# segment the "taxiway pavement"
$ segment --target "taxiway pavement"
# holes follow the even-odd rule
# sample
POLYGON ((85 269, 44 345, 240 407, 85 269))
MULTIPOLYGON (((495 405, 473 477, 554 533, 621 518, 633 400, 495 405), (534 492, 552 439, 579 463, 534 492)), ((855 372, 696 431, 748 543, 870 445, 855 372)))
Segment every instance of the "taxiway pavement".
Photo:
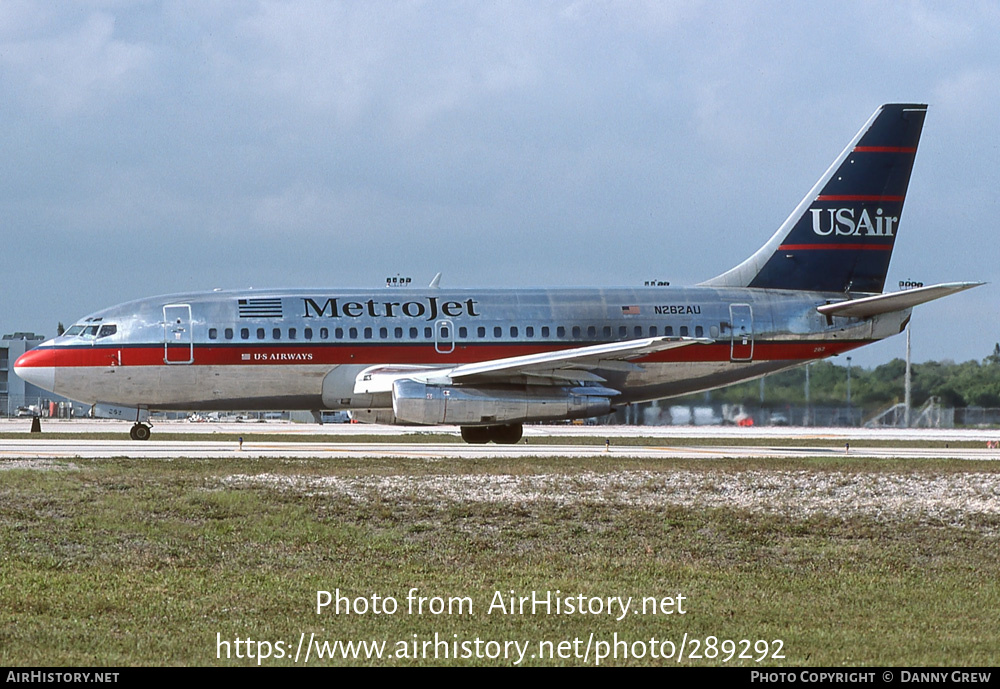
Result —
POLYGON ((386 458, 395 457, 429 460, 444 458, 475 459, 530 457, 590 457, 715 459, 730 458, 798 458, 832 456, 982 460, 1000 459, 1000 441, 1000 432, 989 430, 943 429, 767 428, 748 429, 713 426, 527 426, 522 443, 508 445, 426 442, 427 433, 458 436, 457 427, 415 428, 351 424, 318 425, 275 422, 261 423, 160 423, 154 427, 151 441, 132 441, 127 438, 128 425, 119 422, 43 420, 43 432, 28 439, 2 438, 3 432, 27 431, 31 423, 26 420, 0 421, 0 460, 36 459, 125 457, 139 459, 259 457, 315 458, 324 457, 386 458), (49 439, 45 432, 99 433, 120 432, 123 439, 49 439), (891 446, 894 441, 973 442, 975 447, 891 446), (684 438, 754 439, 757 444, 685 444, 684 438), (156 440, 157 433, 208 433, 219 439, 156 440), (289 441, 239 442, 240 437, 254 433, 289 435, 289 441), (583 444, 538 444, 541 438, 587 438, 583 444), (886 447, 872 448, 846 447, 850 441, 859 439, 882 441, 886 447), (351 442, 351 436, 385 436, 386 442, 351 442), (296 441, 294 436, 321 435, 330 437, 330 442, 296 441), (644 445, 623 445, 616 441, 626 438, 646 437, 644 445), (795 447, 796 439, 820 440, 820 446, 795 447), (774 445, 760 444, 761 440, 775 440, 774 445))

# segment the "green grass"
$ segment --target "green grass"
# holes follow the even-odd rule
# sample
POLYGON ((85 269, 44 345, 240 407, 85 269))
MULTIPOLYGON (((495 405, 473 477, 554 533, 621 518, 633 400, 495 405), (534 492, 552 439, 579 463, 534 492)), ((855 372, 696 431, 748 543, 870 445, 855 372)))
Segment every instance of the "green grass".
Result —
MULTIPOLYGON (((722 479, 744 471, 799 471, 928 479, 974 473, 994 480, 1000 472, 992 463, 864 461, 836 457, 811 460, 714 460, 710 463, 677 460, 553 459, 416 461, 395 459, 67 460, 51 471, 17 469, 0 470, 0 665, 199 665, 256 663, 234 657, 235 638, 284 642, 292 655, 301 633, 324 640, 396 640, 460 639, 541 641, 603 640, 700 638, 783 640, 783 659, 766 659, 765 665, 996 665, 1000 660, 1000 519, 983 515, 962 526, 892 515, 826 514, 799 517, 727 507, 643 506, 640 501, 566 500, 546 495, 530 501, 444 500, 420 489, 395 495, 372 488, 372 477, 558 477, 557 485, 571 491, 578 477, 608 472, 693 473, 722 479), (687 615, 629 615, 620 622, 605 615, 486 615, 495 592, 558 591, 564 596, 686 596, 687 615), (351 597, 393 596, 401 607, 395 615, 315 613, 317 591, 338 590, 351 597), (423 596, 470 597, 472 615, 406 615, 406 595, 413 587, 423 596), (357 494, 332 493, 308 481, 345 480, 357 494), (231 476, 294 478, 295 487, 282 488, 265 481, 232 481, 231 476), (230 642, 231 658, 216 658, 217 634, 230 642)), ((510 664, 507 660, 394 659, 369 664, 510 664)), ((662 664, 649 657, 607 660, 607 664, 662 664)), ((524 664, 583 664, 581 659, 531 659, 524 664)), ((364 661, 323 660, 323 664, 368 664, 364 661)), ((684 664, 720 664, 719 660, 685 660, 684 664)), ((268 659, 264 664, 291 664, 285 659, 268 659)))

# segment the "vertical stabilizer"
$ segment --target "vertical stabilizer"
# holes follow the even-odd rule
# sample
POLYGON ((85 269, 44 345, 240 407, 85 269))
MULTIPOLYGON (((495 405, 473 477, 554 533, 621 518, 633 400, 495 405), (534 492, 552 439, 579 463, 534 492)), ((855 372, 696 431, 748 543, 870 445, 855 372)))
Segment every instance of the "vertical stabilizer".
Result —
POLYGON ((764 246, 738 266, 702 284, 707 286, 878 293, 883 289, 927 106, 920 104, 887 104, 878 109, 818 182, 764 246))

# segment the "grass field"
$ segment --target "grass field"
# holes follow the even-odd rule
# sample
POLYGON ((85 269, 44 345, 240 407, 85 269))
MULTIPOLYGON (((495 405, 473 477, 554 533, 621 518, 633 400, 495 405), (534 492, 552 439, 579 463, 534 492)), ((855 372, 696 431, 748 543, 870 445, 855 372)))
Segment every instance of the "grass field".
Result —
POLYGON ((998 665, 1000 659, 1000 469, 991 462, 880 461, 846 458, 784 461, 460 460, 83 460, 0 463, 0 665, 254 665, 266 650, 265 665, 292 664, 301 642, 385 641, 383 658, 317 658, 315 646, 308 664, 397 665, 593 665, 603 648, 602 665, 674 664, 684 642, 683 665, 740 664, 759 665, 998 665), (544 607, 511 615, 510 592, 515 596, 546 596, 589 609, 587 614, 546 614, 544 607), (318 590, 351 598, 353 611, 316 610, 318 590), (425 598, 422 615, 407 607, 410 590, 425 598), (633 598, 627 614, 617 613, 616 597, 633 598), (391 599, 398 605, 394 613, 372 611, 391 599))

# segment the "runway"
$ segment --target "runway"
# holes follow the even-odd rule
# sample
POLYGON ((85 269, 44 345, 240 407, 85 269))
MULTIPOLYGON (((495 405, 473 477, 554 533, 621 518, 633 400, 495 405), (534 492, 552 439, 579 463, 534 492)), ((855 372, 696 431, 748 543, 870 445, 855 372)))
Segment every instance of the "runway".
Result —
MULTIPOLYGON (((0 438, 0 467, 4 460, 124 457, 142 459, 265 457, 314 458, 406 458, 415 460, 516 458, 520 457, 625 458, 681 458, 686 459, 851 457, 927 459, 951 459, 988 461, 1000 458, 1000 449, 987 448, 987 443, 1000 438, 1000 432, 989 430, 926 429, 900 430, 781 428, 742 429, 713 426, 659 427, 613 426, 526 426, 524 440, 516 445, 473 445, 424 440, 428 433, 458 436, 456 427, 421 429, 391 426, 287 424, 161 423, 154 427, 153 440, 133 442, 127 438, 127 424, 92 421, 44 421, 42 434, 26 439, 0 438), (49 439, 45 433, 122 433, 122 439, 49 439), (219 440, 156 440, 156 434, 192 433, 217 435, 219 440), (238 438, 253 433, 289 435, 289 441, 244 442, 241 448, 238 438), (349 438, 359 436, 385 435, 386 442, 352 442, 349 438), (538 444, 542 438, 575 438, 572 444, 538 444), (297 441, 293 437, 325 435, 331 442, 297 441), (930 442, 961 442, 965 447, 929 447, 930 442), (640 445, 621 445, 622 439, 642 437, 648 441, 640 445), (881 447, 857 448, 858 439, 877 442, 881 447), (748 444, 725 444, 739 438, 747 440, 748 444), (796 446, 796 440, 807 440, 810 446, 796 446), (897 442, 907 442, 908 447, 892 447, 897 442), (684 443, 686 438, 699 439, 698 443, 684 443), (925 447, 912 441, 929 442, 925 447), (710 438, 722 441, 714 446, 710 438)), ((23 420, 0 423, 0 433, 27 430, 29 424, 23 420)))
POLYGON ((217 442, 149 441, 142 444, 123 441, 20 441, 0 440, 0 459, 55 459, 128 457, 134 459, 217 458, 244 457, 248 459, 267 457, 312 458, 406 458, 418 460, 515 458, 522 457, 589 457, 714 459, 733 458, 793 458, 847 456, 862 458, 882 458, 992 460, 1000 458, 1000 450, 953 448, 865 448, 861 449, 736 446, 619 446, 553 445, 480 445, 402 443, 328 444, 304 443, 245 443, 242 449, 234 442, 217 442))

